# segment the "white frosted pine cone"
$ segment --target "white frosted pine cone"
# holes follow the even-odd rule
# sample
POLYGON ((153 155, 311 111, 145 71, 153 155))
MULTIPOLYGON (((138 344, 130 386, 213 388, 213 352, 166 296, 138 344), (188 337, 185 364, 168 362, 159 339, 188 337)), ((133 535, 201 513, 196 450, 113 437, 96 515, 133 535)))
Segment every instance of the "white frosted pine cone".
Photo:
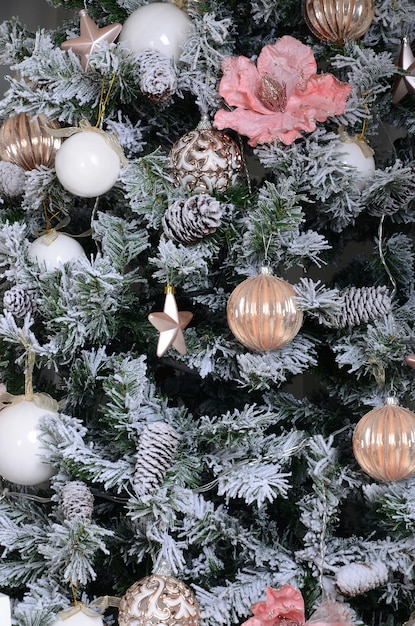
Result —
POLYGON ((180 243, 193 243, 202 238, 213 233, 220 226, 222 214, 222 209, 220 203, 210 195, 206 194, 198 194, 186 199, 177 201, 168 207, 163 217, 162 224, 164 232, 167 238, 180 243))
POLYGON ((25 317, 25 315, 29 313, 33 315, 35 312, 37 307, 32 292, 18 285, 15 285, 5 292, 3 298, 3 308, 17 317, 25 317))
POLYGON ((171 97, 177 90, 177 78, 173 67, 169 59, 162 53, 155 49, 145 49, 138 58, 139 68, 139 85, 143 94, 153 101, 160 102, 164 101, 171 97))
POLYGON ((25 171, 19 166, 7 161, 0 161, 0 193, 9 197, 15 197, 23 194, 25 187, 26 180, 25 175, 25 171))
POLYGON ((388 579, 388 570, 386 566, 383 562, 378 561, 373 563, 352 563, 339 568, 336 574, 336 585, 338 589, 343 595, 352 597, 353 596, 361 595, 386 583, 388 579))
POLYGON ((343 305, 339 313, 331 318, 329 325, 333 328, 343 328, 355 326, 385 315, 389 313, 391 309, 391 300, 386 286, 380 286, 378 287, 352 287, 344 290, 339 294, 343 301, 343 305))
POLYGON ((179 438, 178 434, 173 427, 162 421, 157 421, 148 424, 144 429, 140 437, 137 448, 135 472, 133 479, 133 485, 137 495, 142 495, 150 493, 159 485, 161 484, 167 471, 171 465, 178 444, 179 438))
POLYGON ((73 519, 90 520, 92 517, 94 502, 94 498, 88 486, 81 481, 71 481, 66 483, 62 490, 62 501, 61 505, 64 516, 68 521, 73 519))

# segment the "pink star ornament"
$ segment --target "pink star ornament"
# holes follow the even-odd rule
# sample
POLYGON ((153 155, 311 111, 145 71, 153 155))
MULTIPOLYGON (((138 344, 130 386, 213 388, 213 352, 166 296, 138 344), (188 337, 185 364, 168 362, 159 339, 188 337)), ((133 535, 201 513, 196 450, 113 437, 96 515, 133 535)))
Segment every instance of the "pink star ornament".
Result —
POLYGON ((163 312, 152 313, 148 315, 149 322, 160 332, 156 353, 158 357, 163 356, 170 347, 174 347, 182 355, 186 354, 187 350, 183 331, 192 319, 193 314, 187 311, 179 312, 174 294, 174 287, 168 284, 165 290, 166 297, 163 312))
POLYGON ((79 13, 80 19, 80 36, 62 42, 61 49, 66 50, 70 49, 75 53, 80 55, 82 67, 86 71, 89 65, 89 57, 100 48, 103 42, 113 43, 121 31, 122 25, 117 23, 108 25, 100 29, 89 16, 86 10, 82 9, 79 13))
POLYGON ((408 40, 406 36, 403 37, 399 56, 397 66, 407 72, 407 74, 398 78, 395 82, 392 92, 392 100, 393 104, 397 104, 401 100, 408 94, 415 95, 415 58, 408 40))

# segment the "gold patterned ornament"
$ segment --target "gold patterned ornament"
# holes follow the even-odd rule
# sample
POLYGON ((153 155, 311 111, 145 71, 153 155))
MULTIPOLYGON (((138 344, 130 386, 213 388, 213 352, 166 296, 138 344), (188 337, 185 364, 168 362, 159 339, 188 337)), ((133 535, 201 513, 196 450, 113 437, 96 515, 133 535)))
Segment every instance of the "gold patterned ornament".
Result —
POLYGON ((150 313, 148 316, 150 322, 160 333, 156 352, 158 357, 162 357, 170 347, 173 347, 182 355, 186 354, 187 350, 183 331, 191 321, 193 314, 187 311, 179 312, 175 297, 175 289, 173 285, 168 284, 165 289, 165 300, 163 312, 150 313))
POLYGON ((25 113, 21 113, 5 120, 0 129, 0 159, 12 163, 27 171, 35 169, 38 165, 53 168, 56 153, 61 144, 61 138, 51 135, 47 128, 60 129, 59 123, 48 119, 42 114, 33 118, 25 113))
POLYGON ((402 40, 397 66, 406 72, 406 76, 400 76, 394 83, 392 91, 392 100, 393 104, 396 104, 402 100, 407 94, 414 95, 415 93, 415 57, 412 51, 408 38, 405 35, 402 40))
POLYGON ((120 33, 123 25, 117 23, 108 25, 100 29, 89 16, 86 10, 82 9, 79 13, 80 19, 80 36, 62 42, 61 49, 66 50, 70 49, 75 53, 80 55, 81 59, 81 64, 85 72, 89 68, 90 56, 100 48, 103 42, 107 42, 109 44, 113 43, 120 33))
POLYGON ((236 287, 230 296, 227 306, 227 319, 230 329, 238 341, 248 348, 258 351, 269 351, 278 349, 284 346, 296 336, 302 326, 303 316, 295 301, 296 293, 294 288, 287 282, 274 276, 269 266, 264 266, 256 277, 249 278, 236 287))
POLYGON ((118 621, 119 626, 198 626, 200 621, 200 611, 198 602, 192 590, 181 581, 167 574, 161 573, 155 573, 136 582, 129 588, 121 599, 120 603, 118 621))
POLYGON ((210 193, 214 191, 222 192, 237 184, 241 177, 244 165, 241 151, 237 143, 226 133, 213 128, 207 116, 203 116, 197 128, 187 133, 175 142, 170 152, 170 158, 172 166, 175 186, 180 186, 194 193, 210 193))
POLYGON ((358 423, 353 434, 353 451, 357 461, 362 469, 370 476, 378 480, 388 482, 404 480, 415 473, 415 414, 409 410, 399 406, 397 399, 393 397, 388 397, 383 407, 373 409, 363 417, 358 423))
POLYGON ((313 34, 323 41, 328 41, 339 43, 349 40, 356 40, 362 37, 370 27, 374 16, 374 0, 305 0, 304 11, 304 15, 307 25, 313 34))

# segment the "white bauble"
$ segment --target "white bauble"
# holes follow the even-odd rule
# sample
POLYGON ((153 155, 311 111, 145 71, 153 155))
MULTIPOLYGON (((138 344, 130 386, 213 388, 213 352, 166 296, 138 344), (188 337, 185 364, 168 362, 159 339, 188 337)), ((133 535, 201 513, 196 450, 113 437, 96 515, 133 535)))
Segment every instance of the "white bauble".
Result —
POLYGON ((56 412, 40 407, 33 401, 24 400, 0 410, 0 475, 5 479, 11 482, 22 485, 38 485, 49 479, 54 473, 54 467, 42 461, 40 456, 42 451, 42 444, 39 440, 40 430, 40 419, 46 415, 58 416, 56 412))
POLYGON ((75 134, 66 139, 55 155, 55 168, 57 177, 63 187, 75 195, 82 197, 97 197, 109 191, 117 180, 121 168, 120 157, 103 135, 98 132, 90 130, 86 130, 75 134))
POLYGON ((181 54, 183 45, 192 31, 193 25, 186 13, 174 5, 167 2, 156 2, 139 7, 129 16, 124 24, 119 38, 119 42, 124 42, 126 48, 132 52, 139 53, 146 49, 153 48, 164 54, 169 59, 173 58, 177 62, 181 54))
POLYGON ((336 139, 334 143, 337 154, 335 157, 338 162, 343 163, 356 169, 356 176, 354 180, 360 192, 370 180, 372 178, 375 171, 375 162, 372 154, 366 153, 367 144, 365 142, 355 141, 344 141, 336 139))
POLYGON ((40 236, 29 245, 28 252, 29 257, 35 259, 40 265, 45 264, 48 271, 53 271, 57 269, 65 263, 86 255, 80 243, 72 237, 63 233, 52 231, 51 232, 40 236))
POLYGON ((68 617, 63 620, 59 618, 51 626, 105 626, 101 616, 98 614, 95 616, 84 613, 82 610, 68 617))

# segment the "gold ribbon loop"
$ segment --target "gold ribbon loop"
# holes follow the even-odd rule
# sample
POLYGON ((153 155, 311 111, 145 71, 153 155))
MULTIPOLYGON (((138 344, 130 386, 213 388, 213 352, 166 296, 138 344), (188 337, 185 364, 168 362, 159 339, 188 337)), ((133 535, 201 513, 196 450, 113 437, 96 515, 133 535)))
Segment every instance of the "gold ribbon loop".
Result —
POLYGON ((118 608, 120 603, 120 598, 113 596, 105 595, 107 596, 100 597, 93 601, 88 606, 82 603, 78 603, 58 613, 59 618, 64 621, 80 612, 89 617, 97 617, 104 612, 107 608, 112 607, 118 608))
POLYGON ((354 135, 349 135, 343 126, 341 126, 338 131, 339 140, 345 143, 356 143, 360 148, 364 156, 367 158, 374 155, 375 152, 369 145, 361 136, 356 134, 354 135))
POLYGON ((48 133, 56 137, 67 138, 77 133, 86 131, 99 133, 105 139, 108 144, 117 154, 120 160, 121 166, 124 167, 128 164, 128 161, 124 154, 123 150, 120 144, 118 137, 114 134, 107 133, 100 128, 91 125, 87 119, 81 119, 78 127, 69 127, 56 129, 46 126, 48 133))
POLYGON ((0 411, 8 406, 11 406, 23 401, 33 401, 36 406, 42 409, 54 412, 58 412, 59 408, 58 402, 49 395, 45 393, 34 393, 29 399, 26 394, 18 395, 14 395, 6 391, 0 393, 0 411))

